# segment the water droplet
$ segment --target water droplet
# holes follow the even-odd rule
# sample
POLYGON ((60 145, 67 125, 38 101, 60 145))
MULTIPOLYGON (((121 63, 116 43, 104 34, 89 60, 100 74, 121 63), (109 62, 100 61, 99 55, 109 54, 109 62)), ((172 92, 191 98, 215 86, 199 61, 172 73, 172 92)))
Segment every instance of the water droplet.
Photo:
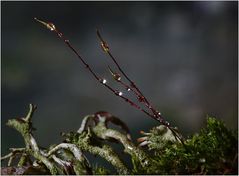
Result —
POLYGON ((131 91, 131 89, 129 88, 127 88, 127 91, 131 91))
POLYGON ((162 113, 158 112, 158 115, 161 116, 161 114, 162 113))
POLYGON ((119 92, 118 95, 121 96, 124 94, 121 92, 119 92))
POLYGON ((105 79, 103 79, 102 82, 104 84, 106 84, 107 80, 105 79))
POLYGON ((46 27, 52 31, 56 29, 54 24, 52 23, 47 23, 46 27))
POLYGON ((165 121, 165 125, 169 126, 171 124, 169 122, 165 121))
POLYGON ((104 52, 108 52, 109 51, 109 47, 107 43, 103 41, 101 42, 101 46, 104 52))
POLYGON ((64 42, 69 43, 69 40, 65 39, 67 40, 64 40, 64 42))
POLYGON ((120 81, 121 79, 121 78, 120 74, 116 73, 114 73, 113 76, 116 81, 120 81))

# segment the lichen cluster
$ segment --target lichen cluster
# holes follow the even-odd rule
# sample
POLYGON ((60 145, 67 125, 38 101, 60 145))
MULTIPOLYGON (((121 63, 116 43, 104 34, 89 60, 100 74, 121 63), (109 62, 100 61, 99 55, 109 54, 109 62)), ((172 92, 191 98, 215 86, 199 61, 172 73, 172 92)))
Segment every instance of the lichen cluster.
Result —
MULTIPOLYGON (((5 156, 1 157, 1 160, 9 159, 8 163, 8 167, 1 168, 1 174, 18 174, 22 175, 29 174, 50 174, 54 175, 59 174, 74 174, 78 175, 95 174, 105 175, 106 174, 119 174, 123 175, 136 174, 230 174, 238 174, 238 144, 237 131, 232 131, 226 128, 223 122, 214 118, 208 117, 207 122, 207 126, 198 133, 184 140, 183 144, 179 141, 168 127, 161 125, 153 128, 148 132, 141 132, 143 136, 138 139, 139 144, 134 144, 131 139, 128 128, 124 122, 107 112, 99 112, 89 115, 84 118, 80 127, 77 131, 66 133, 61 133, 64 139, 62 143, 58 144, 53 144, 47 148, 40 147, 32 133, 33 129, 31 120, 36 106, 30 105, 30 109, 26 117, 8 120, 7 125, 17 130, 22 136, 25 142, 25 147, 21 148, 11 148, 10 153, 5 156), (103 166, 92 166, 91 162, 85 157, 85 152, 101 157, 111 164, 115 170, 111 171, 103 166), (132 163, 131 169, 115 151, 109 142, 117 142, 118 145, 122 145, 126 154, 130 155, 132 163), (107 127, 110 122, 121 127, 122 131, 107 127), (12 167, 12 160, 18 158, 18 164, 12 167)), ((174 128, 178 135, 181 134, 174 128)))

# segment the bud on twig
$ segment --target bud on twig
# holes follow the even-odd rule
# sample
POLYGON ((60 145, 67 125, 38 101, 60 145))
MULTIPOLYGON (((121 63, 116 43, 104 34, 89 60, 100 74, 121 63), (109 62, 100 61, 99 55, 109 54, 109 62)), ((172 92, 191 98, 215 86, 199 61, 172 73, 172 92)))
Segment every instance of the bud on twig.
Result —
POLYGON ((33 19, 47 27, 47 29, 48 29, 52 31, 56 30, 56 28, 54 24, 49 22, 48 23, 38 19, 36 17, 33 19))
POLYGON ((121 75, 118 73, 114 73, 110 67, 109 65, 108 68, 111 74, 116 81, 120 81, 121 79, 121 75))

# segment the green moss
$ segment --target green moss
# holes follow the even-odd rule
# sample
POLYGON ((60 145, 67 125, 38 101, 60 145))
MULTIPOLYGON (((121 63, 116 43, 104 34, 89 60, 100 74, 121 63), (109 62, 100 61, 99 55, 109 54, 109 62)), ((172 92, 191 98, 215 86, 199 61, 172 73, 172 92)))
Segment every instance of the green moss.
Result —
POLYGON ((157 162, 150 168, 145 168, 140 174, 144 173, 145 174, 237 174, 237 149, 238 145, 237 133, 226 128, 223 122, 218 120, 214 118, 209 117, 207 120, 207 127, 202 129, 199 133, 194 135, 190 138, 186 140, 185 144, 186 148, 179 143, 174 143, 170 142, 165 145, 165 141, 161 143, 158 136, 153 135, 148 139, 152 142, 149 148, 155 152, 152 156, 157 162), (162 143, 164 143, 164 147, 162 149, 162 143))
POLYGON ((93 174, 96 175, 110 175, 110 171, 103 167, 98 166, 94 166, 96 167, 93 167, 93 174))

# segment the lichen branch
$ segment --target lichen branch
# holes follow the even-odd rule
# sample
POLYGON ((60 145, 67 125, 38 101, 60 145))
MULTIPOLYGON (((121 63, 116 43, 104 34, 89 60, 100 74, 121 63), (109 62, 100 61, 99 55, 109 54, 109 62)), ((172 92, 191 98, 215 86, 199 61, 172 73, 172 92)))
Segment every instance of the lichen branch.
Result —
MULTIPOLYGON (((77 145, 82 151, 85 151, 90 153, 94 155, 98 155, 103 158, 114 166, 119 174, 130 174, 130 172, 123 162, 119 157, 113 150, 109 145, 103 144, 101 146, 95 145, 92 142, 93 135, 92 131, 88 126, 87 131, 82 131, 82 133, 76 133, 64 134, 62 135, 66 137, 66 141, 69 143, 73 143, 77 145)), ((93 115, 92 118, 90 119, 93 119, 93 115)), ((87 117, 90 118, 90 116, 87 117)))

